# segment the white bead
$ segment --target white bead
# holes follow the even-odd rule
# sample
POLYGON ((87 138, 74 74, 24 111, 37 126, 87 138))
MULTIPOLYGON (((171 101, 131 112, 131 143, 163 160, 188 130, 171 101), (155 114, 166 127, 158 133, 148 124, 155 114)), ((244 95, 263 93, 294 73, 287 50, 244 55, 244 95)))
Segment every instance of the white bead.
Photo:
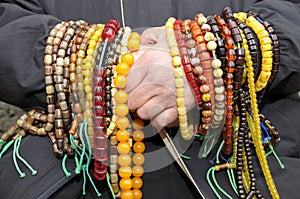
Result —
POLYGON ((222 64, 220 60, 218 59, 214 59, 212 62, 212 67, 215 69, 221 67, 221 63, 222 64))
POLYGON ((207 23, 207 18, 203 16, 202 16, 198 18, 198 24, 202 24, 205 23, 203 24, 207 23))
POLYGON ((207 46, 208 50, 212 51, 216 49, 217 47, 217 45, 215 41, 209 41, 207 44, 207 46))

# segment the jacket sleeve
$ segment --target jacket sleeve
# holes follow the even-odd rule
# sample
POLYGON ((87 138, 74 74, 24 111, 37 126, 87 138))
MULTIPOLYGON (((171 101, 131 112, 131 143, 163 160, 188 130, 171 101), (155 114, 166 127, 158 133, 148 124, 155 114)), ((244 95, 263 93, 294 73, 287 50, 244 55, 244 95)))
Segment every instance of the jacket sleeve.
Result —
POLYGON ((30 1, 21 1, 25 3, 23 4, 0 3, 0 76, 0 100, 24 109, 39 108, 46 108, 45 94, 43 58, 44 54, 45 40, 52 27, 60 21, 56 18, 49 15, 43 14, 42 8, 30 1))

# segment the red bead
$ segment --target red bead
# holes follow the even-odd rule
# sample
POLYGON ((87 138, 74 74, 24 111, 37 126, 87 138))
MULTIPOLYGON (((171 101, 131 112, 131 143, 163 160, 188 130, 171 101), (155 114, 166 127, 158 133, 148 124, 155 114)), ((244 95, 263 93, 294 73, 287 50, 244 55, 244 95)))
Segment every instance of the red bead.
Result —
POLYGON ((188 73, 187 72, 186 77, 188 81, 189 82, 195 80, 194 74, 192 73, 188 73))
POLYGON ((190 65, 191 61, 190 63, 190 57, 188 55, 185 55, 181 56, 181 61, 183 66, 188 65, 190 65))
MULTIPOLYGON (((189 62, 188 64, 184 64, 184 69, 185 73, 189 73, 192 72, 192 66, 189 62)), ((193 87, 193 86, 192 85, 192 87, 193 87)))

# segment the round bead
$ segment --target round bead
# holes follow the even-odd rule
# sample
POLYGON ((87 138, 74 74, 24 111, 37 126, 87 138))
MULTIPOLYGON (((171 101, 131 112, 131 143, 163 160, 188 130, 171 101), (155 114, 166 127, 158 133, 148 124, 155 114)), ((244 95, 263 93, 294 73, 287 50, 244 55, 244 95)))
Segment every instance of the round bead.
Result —
POLYGON ((142 120, 138 118, 136 119, 134 119, 132 123, 132 125, 133 129, 140 130, 144 127, 144 123, 143 120, 142 120))
POLYGON ((132 170, 130 166, 121 166, 119 169, 119 175, 123 178, 130 178, 131 174, 132 174, 132 170))
POLYGON ((127 53, 123 54, 121 58, 121 62, 126 63, 130 66, 132 66, 134 62, 134 56, 130 53, 127 53))
POLYGON ((215 69, 221 67, 222 64, 220 60, 219 59, 215 59, 211 61, 213 62, 211 63, 213 68, 215 69))
POLYGON ((140 40, 138 39, 129 39, 128 44, 128 46, 127 46, 129 50, 135 52, 136 50, 137 52, 140 47, 140 40))
POLYGON ((132 138, 133 136, 134 141, 142 141, 144 139, 144 135, 143 131, 139 130, 135 130, 133 133, 132 138))
POLYGON ((223 73, 222 69, 218 68, 219 69, 215 69, 213 72, 214 76, 217 78, 218 78, 222 77, 223 73))
POLYGON ((181 57, 179 56, 176 56, 172 57, 172 63, 174 67, 182 66, 181 65, 181 57))
POLYGON ((205 102, 209 102, 211 99, 211 97, 209 93, 206 93, 202 95, 202 100, 205 102))
POLYGON ((126 191, 122 191, 121 194, 121 199, 133 199, 134 198, 133 191, 129 190, 124 190, 126 191))
POLYGON ((127 92, 126 92, 122 90, 118 90, 115 94, 114 98, 115 98, 116 103, 123 104, 121 103, 126 103, 128 99, 128 95, 127 92))
POLYGON ((141 37, 139 33, 137 32, 131 32, 130 37, 130 39, 135 39, 139 40, 141 37))
POLYGON ((130 133, 126 130, 118 130, 116 134, 117 140, 120 142, 127 142, 130 136, 130 133))
POLYGON ((129 178, 125 178, 127 179, 121 179, 120 182, 120 188, 125 191, 128 190, 130 190, 132 187, 132 180, 129 178))
POLYGON ((145 159, 144 155, 140 153, 136 153, 133 157, 133 163, 136 165, 140 165, 144 164, 145 160, 145 159))
POLYGON ((182 68, 175 68, 174 71, 174 75, 176 78, 180 78, 183 77, 184 71, 183 72, 182 68))
POLYGON ((133 146, 133 148, 134 152, 139 153, 143 153, 145 150, 145 144, 142 142, 136 142, 133 146))
POLYGON ((123 117, 127 115, 129 111, 128 106, 125 104, 117 104, 115 107, 115 112, 117 116, 119 116, 123 117))
POLYGON ((129 121, 127 117, 118 117, 117 121, 116 122, 118 128, 121 129, 126 129, 129 125, 129 121))
POLYGON ((133 189, 135 190, 132 190, 133 195, 133 199, 141 199, 142 197, 143 196, 141 191, 137 189, 133 189))
POLYGON ((130 69, 130 66, 126 63, 122 62, 120 63, 116 66, 116 70, 119 75, 127 75, 129 73, 130 69))
POLYGON ((118 161, 119 165, 123 167, 130 165, 131 161, 131 158, 129 154, 121 154, 120 156, 119 154, 118 161))
POLYGON ((214 39, 214 34, 211 32, 206 32, 204 36, 204 38, 207 42, 208 41, 209 44, 209 41, 213 41, 214 39))
POLYGON ((117 149, 120 154, 126 154, 130 152, 130 148, 131 148, 128 142, 122 142, 118 144, 117 149))
POLYGON ((140 178, 136 177, 132 179, 132 188, 135 189, 140 189, 143 185, 143 180, 140 178))
POLYGON ((125 88, 127 84, 127 80, 125 76, 123 75, 118 75, 114 77, 114 83, 116 88, 125 88))
POLYGON ((197 21, 199 25, 200 24, 206 24, 207 22, 207 18, 204 16, 200 16, 197 21))
POLYGON ((142 166, 137 165, 133 167, 132 170, 132 175, 135 177, 140 177, 144 174, 144 170, 142 166))

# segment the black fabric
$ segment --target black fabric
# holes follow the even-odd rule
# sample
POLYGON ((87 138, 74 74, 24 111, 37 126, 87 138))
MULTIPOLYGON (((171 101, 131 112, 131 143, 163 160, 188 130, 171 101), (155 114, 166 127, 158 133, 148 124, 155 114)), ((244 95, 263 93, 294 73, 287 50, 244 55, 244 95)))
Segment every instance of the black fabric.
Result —
MULTIPOLYGON (((274 158, 270 157, 270 167, 282 198, 299 198, 295 186, 299 184, 300 174, 297 170, 300 166, 300 125, 298 117, 300 109, 300 102, 286 97, 300 90, 300 67, 299 63, 300 47, 300 38, 298 34, 300 30, 299 18, 300 5, 298 0, 265 0, 261 1, 221 0, 214 1, 200 0, 124 0, 124 7, 126 24, 132 27, 139 27, 162 26, 170 15, 181 19, 192 18, 198 11, 205 14, 220 13, 223 7, 230 6, 236 11, 246 11, 250 9, 259 13, 262 18, 273 24, 280 41, 280 68, 277 76, 266 94, 264 106, 261 110, 276 126, 282 137, 281 141, 275 148, 286 167, 284 171, 280 170, 274 158)), ((72 20, 83 19, 91 23, 105 23, 108 19, 115 18, 121 21, 119 0, 91 0, 87 1, 77 0, 2 0, 0 6, 0 100, 7 102, 27 110, 33 108, 45 109, 45 93, 43 59, 46 38, 51 28, 61 20, 72 20)), ((56 159, 52 153, 49 140, 44 137, 27 136, 22 142, 20 150, 23 155, 39 173, 35 176, 31 176, 27 169, 20 164, 22 169, 28 175, 23 179, 19 178, 13 165, 11 148, 0 161, 0 198, 37 198, 44 194, 60 180, 66 183, 62 188, 55 188, 52 198, 84 198, 81 194, 82 176, 78 175, 68 179, 63 175, 61 167, 61 160, 56 159)), ((143 178, 145 182, 143 188, 144 198, 156 198, 191 199, 197 197, 189 182, 179 170, 175 163, 161 169, 145 174, 143 178)), ((194 140, 192 147, 185 153, 193 158, 185 162, 207 198, 215 198, 205 180, 205 174, 209 165, 208 159, 197 159, 200 143, 194 140)), ((162 145, 157 136, 146 140, 147 151, 158 150, 162 145)), ((224 173, 219 173, 218 182, 227 189, 231 191, 227 178, 224 173)), ((265 196, 269 198, 262 174, 258 172, 259 185, 265 196)), ((109 198, 108 186, 104 183, 99 186, 103 194, 102 198, 109 198)), ((86 198, 96 198, 89 184, 86 198)), ((74 166, 74 161, 68 160, 68 169, 72 170, 74 166)), ((232 190, 230 195, 234 196, 232 190)), ((165 158, 170 158, 167 154, 165 158)))

